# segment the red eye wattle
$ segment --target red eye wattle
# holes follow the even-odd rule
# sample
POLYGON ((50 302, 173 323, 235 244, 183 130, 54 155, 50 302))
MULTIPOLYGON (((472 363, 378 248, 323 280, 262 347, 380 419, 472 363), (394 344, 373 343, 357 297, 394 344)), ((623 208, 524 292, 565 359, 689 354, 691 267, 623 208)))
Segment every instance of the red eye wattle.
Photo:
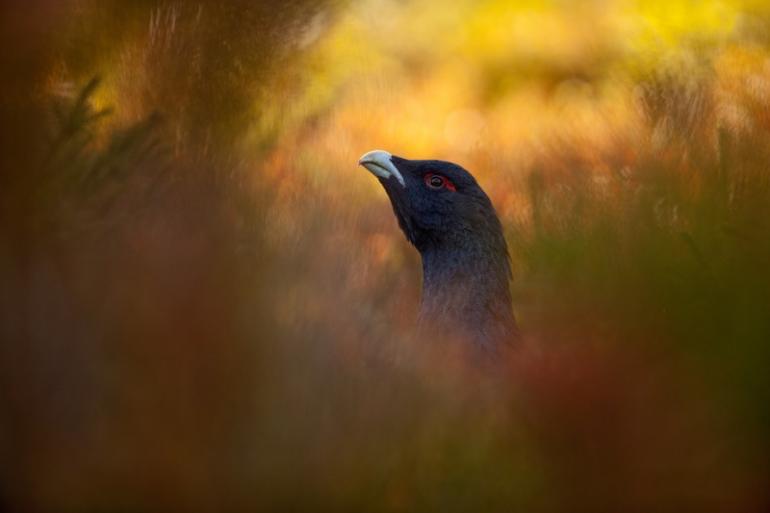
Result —
POLYGON ((446 189, 454 192, 456 189, 455 185, 447 178, 437 174, 429 173, 424 176, 425 185, 432 189, 439 189, 446 188, 446 189))

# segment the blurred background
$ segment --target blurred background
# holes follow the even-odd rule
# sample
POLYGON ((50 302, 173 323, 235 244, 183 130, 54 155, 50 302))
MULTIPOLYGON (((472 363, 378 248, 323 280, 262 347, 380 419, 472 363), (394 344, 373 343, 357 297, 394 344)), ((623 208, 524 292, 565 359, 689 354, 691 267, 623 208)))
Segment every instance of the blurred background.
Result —
POLYGON ((0 510, 21 512, 296 511, 762 512, 770 509, 770 10, 762 0, 481 0, 404 0, 175 2, 163 0, 29 0, 0 6, 0 510), (514 267, 513 302, 525 339, 502 380, 425 353, 413 332, 420 287, 419 257, 402 237, 380 184, 355 164, 362 153, 379 147, 408 158, 437 158, 457 162, 473 172, 493 200, 505 228, 514 267))

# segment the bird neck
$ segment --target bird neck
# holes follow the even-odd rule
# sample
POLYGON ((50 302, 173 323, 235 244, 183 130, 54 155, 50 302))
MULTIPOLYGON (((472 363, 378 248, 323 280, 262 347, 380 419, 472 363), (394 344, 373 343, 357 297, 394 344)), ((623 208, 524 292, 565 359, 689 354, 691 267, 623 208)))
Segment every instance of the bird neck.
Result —
POLYGON ((421 252, 423 268, 423 289, 421 307, 421 322, 450 335, 471 339, 475 344, 494 350, 499 343, 516 335, 516 325, 513 315, 509 288, 510 268, 504 244, 501 251, 491 251, 488 247, 431 248, 421 252))

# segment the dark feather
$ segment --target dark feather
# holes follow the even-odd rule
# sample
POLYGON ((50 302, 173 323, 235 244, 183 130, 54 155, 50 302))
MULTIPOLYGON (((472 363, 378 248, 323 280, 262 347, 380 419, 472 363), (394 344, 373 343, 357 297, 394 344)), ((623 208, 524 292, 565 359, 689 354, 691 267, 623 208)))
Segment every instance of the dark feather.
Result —
POLYGON ((501 225, 492 203, 471 174, 457 164, 435 160, 410 160, 390 155, 390 161, 402 176, 404 184, 392 176, 379 178, 390 200, 399 224, 407 239, 421 252, 423 268, 423 289, 420 318, 421 325, 432 332, 468 340, 476 347, 494 355, 502 346, 517 338, 518 332, 512 309, 509 287, 511 272, 508 252, 501 225), (431 188, 426 182, 426 175, 437 174, 451 181, 454 187, 431 188))

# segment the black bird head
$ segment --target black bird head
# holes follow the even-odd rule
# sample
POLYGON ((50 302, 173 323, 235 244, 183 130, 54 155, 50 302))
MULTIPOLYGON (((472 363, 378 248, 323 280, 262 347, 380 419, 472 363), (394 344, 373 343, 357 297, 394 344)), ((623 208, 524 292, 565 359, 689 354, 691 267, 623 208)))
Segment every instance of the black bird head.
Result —
POLYGON ((390 200, 400 226, 407 238, 421 253, 423 264, 423 292, 421 317, 424 322, 471 339, 484 349, 495 350, 500 343, 515 336, 516 328, 512 313, 509 289, 510 267, 507 249, 500 222, 490 200, 470 173, 456 164, 438 160, 408 160, 376 149, 362 156, 358 163, 378 177, 390 200))

